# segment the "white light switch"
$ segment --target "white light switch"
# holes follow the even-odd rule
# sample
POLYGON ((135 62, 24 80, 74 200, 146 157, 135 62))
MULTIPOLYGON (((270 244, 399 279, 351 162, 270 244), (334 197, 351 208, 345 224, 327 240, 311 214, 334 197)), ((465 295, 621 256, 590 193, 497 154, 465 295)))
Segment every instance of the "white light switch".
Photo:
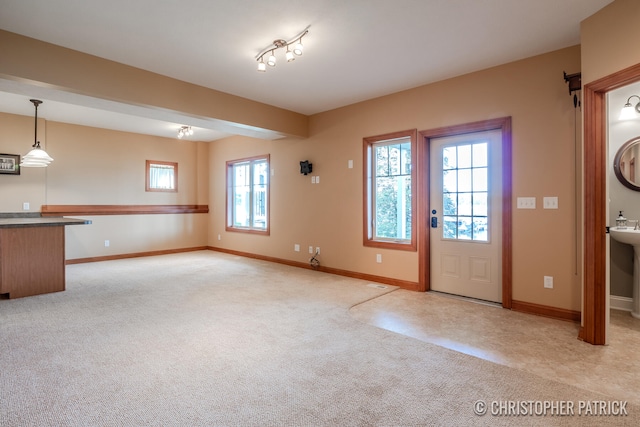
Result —
POLYGON ((536 198, 534 197, 518 197, 517 200, 517 208, 520 209, 536 209, 536 198))
POLYGON ((348 160, 348 168, 353 168, 353 160, 348 160))

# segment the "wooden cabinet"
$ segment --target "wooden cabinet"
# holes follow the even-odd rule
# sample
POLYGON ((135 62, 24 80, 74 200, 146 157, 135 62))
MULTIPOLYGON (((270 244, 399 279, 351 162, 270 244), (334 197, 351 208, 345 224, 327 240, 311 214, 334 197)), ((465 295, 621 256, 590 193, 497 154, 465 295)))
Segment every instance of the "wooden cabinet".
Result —
POLYGON ((0 220, 0 296, 11 298, 17 298, 65 290, 65 225, 90 223, 90 221, 69 219, 64 221, 55 218, 47 220, 38 218, 39 221, 28 221, 24 224, 18 224, 20 221, 0 220))

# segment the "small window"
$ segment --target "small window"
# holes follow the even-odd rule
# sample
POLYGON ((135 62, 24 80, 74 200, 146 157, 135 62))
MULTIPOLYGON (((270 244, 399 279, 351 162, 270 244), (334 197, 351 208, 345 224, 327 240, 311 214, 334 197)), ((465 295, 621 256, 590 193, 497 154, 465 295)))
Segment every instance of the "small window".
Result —
POLYGON ((227 230, 265 234, 269 234, 269 155, 227 162, 227 230))
POLYGON ((385 248, 416 251, 415 208, 415 186, 416 130, 411 130, 372 137, 364 138, 364 195, 364 245, 385 248))
POLYGON ((169 162, 146 160, 146 191, 151 192, 178 192, 178 163, 174 162, 169 162))

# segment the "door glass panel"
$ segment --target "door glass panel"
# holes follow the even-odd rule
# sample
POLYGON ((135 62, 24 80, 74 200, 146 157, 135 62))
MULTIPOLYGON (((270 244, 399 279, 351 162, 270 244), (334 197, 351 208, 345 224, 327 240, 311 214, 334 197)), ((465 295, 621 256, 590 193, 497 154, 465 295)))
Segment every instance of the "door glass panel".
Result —
POLYGON ((480 216, 484 217, 488 216, 488 193, 484 192, 477 192, 473 194, 473 214, 476 216, 480 217, 480 216))
POLYGON ((456 155, 456 151, 457 151, 455 146, 451 147, 443 147, 443 170, 455 169, 457 164, 456 160, 457 156, 456 155))
POLYGON ((487 242, 489 234, 488 213, 489 190, 488 175, 488 145, 485 141, 480 143, 463 143, 442 147, 443 165, 442 179, 443 187, 443 238, 473 241, 487 242))
POLYGON ((485 166, 480 168, 473 168, 473 192, 484 191, 488 191, 488 183, 487 176, 488 170, 485 166))
POLYGON ((443 173, 443 191, 448 192, 457 192, 457 170, 444 170, 443 173))
POLYGON ((458 187, 457 192, 468 192, 472 191, 472 176, 471 169, 458 169, 458 187))
POLYGON ((457 220, 457 216, 443 216, 443 232, 444 238, 449 239, 455 239, 457 236, 457 227, 458 229, 457 220))
POLYGON ((471 145, 468 144, 464 145, 458 145, 458 161, 457 168, 461 169, 463 168, 467 168, 471 167, 472 163, 471 150, 471 145))
POLYGON ((458 216, 458 240, 472 240, 472 218, 468 217, 458 216))
POLYGON ((476 167, 488 166, 488 154, 487 143, 478 143, 473 145, 473 166, 476 167))

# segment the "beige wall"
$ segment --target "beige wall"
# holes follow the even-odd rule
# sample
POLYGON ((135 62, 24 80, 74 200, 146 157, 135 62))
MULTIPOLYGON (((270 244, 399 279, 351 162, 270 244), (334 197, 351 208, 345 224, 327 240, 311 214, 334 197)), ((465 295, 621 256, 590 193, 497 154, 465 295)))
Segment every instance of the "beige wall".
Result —
MULTIPOLYGON (((38 133, 42 146, 55 160, 48 168, 23 168, 20 175, 0 175, 0 212, 23 212, 23 202, 29 202, 32 212, 39 212, 42 205, 74 204, 79 205, 208 204, 208 163, 208 143, 163 138, 39 120, 38 133), (179 166, 179 193, 145 192, 145 166, 146 160, 177 161, 179 166)), ((83 216, 94 221, 91 225, 66 227, 66 259, 72 259, 201 246, 207 245, 207 214, 202 214, 173 215, 83 216), (110 247, 104 247, 104 240, 110 240, 110 247)), ((33 140, 33 118, 0 113, 0 152, 24 155, 31 147, 33 140)))
POLYGON ((640 63, 640 50, 638 46, 638 41, 636 28, 640 19, 640 2, 636 0, 616 0, 595 14, 583 21, 581 27, 582 71, 582 83, 586 84, 636 64, 640 63))
POLYGON ((575 172, 576 114, 562 72, 574 73, 580 71, 580 48, 577 46, 312 116, 309 138, 267 142, 237 137, 216 142, 210 146, 211 194, 210 245, 303 262, 310 259, 306 249, 309 245, 321 247, 321 264, 329 267, 418 282, 418 253, 366 248, 362 246, 362 137, 414 128, 421 130, 512 115, 513 125, 513 191, 514 201, 513 224, 513 299, 573 310, 580 309, 580 287, 576 270, 575 172), (271 235, 267 237, 224 232, 224 164, 226 160, 271 153, 272 169, 271 235), (320 184, 311 184, 311 178, 299 174, 298 164, 303 159, 313 163, 314 175, 320 176, 320 184), (518 196, 537 197, 537 210, 516 210, 515 201, 518 196), (541 210, 543 196, 558 196, 559 210, 541 210), (551 290, 542 288, 544 275, 554 277, 555 287, 551 290), (383 264, 376 263, 375 253, 383 253, 383 264), (295 243, 301 244, 302 252, 294 252, 295 243), (347 168, 348 160, 354 160, 354 169, 347 168))

